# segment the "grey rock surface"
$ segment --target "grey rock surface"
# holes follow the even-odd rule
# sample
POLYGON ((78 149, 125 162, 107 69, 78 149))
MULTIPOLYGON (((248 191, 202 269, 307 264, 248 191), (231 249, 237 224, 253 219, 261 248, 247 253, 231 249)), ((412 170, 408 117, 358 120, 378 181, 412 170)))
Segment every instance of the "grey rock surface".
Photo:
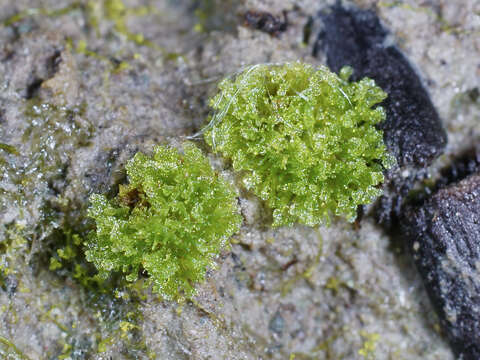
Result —
MULTIPOLYGON (((94 296, 74 278, 74 269, 50 270, 49 260, 55 253, 65 228, 80 232, 89 227, 84 218, 89 195, 94 192, 114 193, 117 185, 125 180, 124 164, 136 151, 149 151, 155 143, 177 145, 200 130, 208 114, 208 98, 215 93, 218 80, 252 64, 300 60, 318 65, 324 60, 311 57, 314 36, 306 36, 309 19, 334 1, 302 0, 180 1, 154 0, 94 1, 48 0, 0 0, 0 111, 0 143, 14 147, 0 150, 0 286, 0 354, 8 358, 53 359, 201 359, 454 359, 448 344, 441 334, 437 318, 410 257, 396 238, 386 234, 367 212, 359 227, 338 219, 329 227, 314 229, 300 226, 270 230, 261 201, 242 191, 239 201, 245 221, 241 230, 199 287, 197 296, 184 304, 165 302, 151 294, 135 297, 119 288, 113 295, 94 296), (243 26, 237 15, 249 10, 265 11, 278 16, 288 11, 288 28, 277 36, 243 26), (208 13, 213 3, 217 11, 208 13)), ((393 34, 394 40, 418 70, 450 137, 446 153, 429 168, 429 177, 436 180, 445 166, 480 139, 480 104, 471 94, 480 87, 480 3, 476 0, 422 2, 410 0, 401 3, 358 0, 355 5, 374 9, 393 34)), ((233 182, 236 178, 227 164, 210 154, 211 163, 233 182)), ((207 155, 210 151, 198 140, 207 155)))

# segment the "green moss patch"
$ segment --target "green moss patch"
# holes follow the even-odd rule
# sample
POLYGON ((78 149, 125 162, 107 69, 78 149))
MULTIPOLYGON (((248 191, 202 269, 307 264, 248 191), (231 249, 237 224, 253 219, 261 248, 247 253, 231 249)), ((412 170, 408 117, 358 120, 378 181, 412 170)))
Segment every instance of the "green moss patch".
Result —
POLYGON ((194 293, 194 283, 204 280, 206 268, 214 266, 214 258, 220 251, 230 236, 238 231, 241 221, 236 205, 236 195, 231 186, 216 174, 200 150, 190 143, 185 143, 183 157, 174 149, 161 146, 156 146, 152 157, 139 153, 127 164, 126 168, 130 184, 121 187, 118 196, 111 200, 102 195, 95 194, 90 197, 91 205, 87 214, 96 221, 96 231, 92 232, 88 242, 87 259, 94 263, 102 277, 108 277, 112 271, 119 271, 125 274, 128 281, 136 281, 140 273, 148 274, 148 284, 152 285, 154 291, 166 298, 176 298, 183 294, 188 296, 194 293))
POLYGON ((370 79, 366 78, 358 82, 348 82, 352 69, 344 68, 340 77, 323 67, 318 68, 297 62, 280 65, 254 65, 233 79, 224 79, 219 86, 220 92, 210 101, 215 113, 204 133, 206 141, 214 150, 232 161, 233 168, 240 172, 244 185, 267 203, 273 211, 273 226, 291 225, 297 222, 312 226, 322 223, 328 223, 331 214, 344 216, 352 222, 355 218, 358 205, 371 203, 382 191, 377 187, 383 180, 383 169, 392 165, 394 160, 386 151, 382 132, 375 127, 385 118, 385 111, 378 105, 387 95, 370 79))

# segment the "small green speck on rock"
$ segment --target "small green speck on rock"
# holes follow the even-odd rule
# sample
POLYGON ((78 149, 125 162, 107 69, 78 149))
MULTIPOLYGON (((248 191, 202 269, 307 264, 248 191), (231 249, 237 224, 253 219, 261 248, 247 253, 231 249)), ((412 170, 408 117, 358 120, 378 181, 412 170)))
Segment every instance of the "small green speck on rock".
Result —
POLYGON ((91 206, 87 214, 96 221, 96 230, 90 234, 87 244, 86 259, 93 262, 99 271, 100 276, 107 277, 112 270, 124 273, 128 281, 135 281, 141 271, 149 275, 147 282, 152 285, 153 291, 168 299, 190 296, 194 293, 194 283, 204 280, 206 268, 214 266, 214 258, 220 251, 230 237, 239 230, 241 219, 237 209, 236 194, 232 187, 214 172, 208 160, 197 147, 190 143, 184 143, 184 155, 180 155, 175 149, 156 145, 152 158, 139 152, 128 163, 126 167, 129 184, 121 187, 118 196, 111 200, 102 195, 95 194, 90 197, 91 206))

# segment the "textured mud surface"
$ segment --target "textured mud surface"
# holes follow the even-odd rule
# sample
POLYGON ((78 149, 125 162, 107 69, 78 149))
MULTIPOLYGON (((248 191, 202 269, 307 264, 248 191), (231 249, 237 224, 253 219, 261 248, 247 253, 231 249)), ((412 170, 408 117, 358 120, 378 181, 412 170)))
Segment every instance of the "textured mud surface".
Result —
MULTIPOLYGON (((208 97, 214 94, 218 80, 251 64, 300 60, 314 64, 326 63, 326 53, 311 54, 320 25, 315 16, 334 1, 289 0, 195 1, 136 0, 114 1, 0 0, 0 203, 0 355, 13 358, 134 359, 455 359, 408 252, 401 241, 377 226, 369 210, 357 226, 338 220, 329 228, 310 229, 302 226, 270 230, 261 203, 253 195, 242 192, 239 201, 244 219, 242 230, 217 261, 218 269, 210 271, 206 282, 198 287, 198 295, 182 305, 164 301, 148 293, 135 294, 122 288, 105 292, 84 280, 91 269, 83 260, 74 235, 83 236, 92 225, 84 220, 88 197, 91 192, 115 193, 118 184, 125 181, 124 163, 138 150, 149 151, 156 142, 176 145, 200 130, 208 114, 208 97), (244 26, 246 12, 273 14, 267 18, 277 31, 268 26, 244 26), (287 11, 286 27, 281 24, 287 11)), ((449 143, 444 154, 427 169, 422 185, 429 186, 442 175, 441 171, 480 140, 480 107, 478 95, 480 84, 480 8, 477 0, 422 2, 384 2, 357 0, 354 5, 374 10, 391 33, 391 39, 414 65, 448 133, 449 143)), ((217 158, 199 141, 215 166, 234 182, 235 178, 228 164, 217 158)), ((407 168, 400 175, 405 178, 411 176, 407 168)))

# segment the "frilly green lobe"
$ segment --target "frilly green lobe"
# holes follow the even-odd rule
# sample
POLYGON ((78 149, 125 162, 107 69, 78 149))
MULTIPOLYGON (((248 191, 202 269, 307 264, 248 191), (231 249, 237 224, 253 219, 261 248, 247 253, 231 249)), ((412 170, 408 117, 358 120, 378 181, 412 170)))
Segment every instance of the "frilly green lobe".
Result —
POLYGON ((352 71, 349 67, 342 69, 341 78, 324 67, 317 68, 297 62, 280 65, 255 65, 232 79, 225 79, 219 85, 220 92, 210 102, 215 113, 204 133, 205 140, 214 150, 232 161, 234 170, 239 171, 245 186, 266 202, 273 211, 273 226, 291 225, 297 222, 311 226, 329 222, 330 215, 340 215, 353 222, 358 205, 370 203, 382 193, 378 186, 383 180, 383 169, 393 165, 394 160, 386 151, 382 132, 374 126, 385 119, 385 111, 378 104, 386 98, 386 94, 370 79, 366 78, 358 82, 347 82, 352 71))
POLYGON ((111 271, 119 271, 124 273, 128 281, 135 281, 142 270, 147 273, 154 291, 168 299, 192 295, 194 291, 194 284, 204 280, 206 268, 214 266, 214 258, 226 244, 227 240, 239 229, 241 218, 237 211, 236 194, 232 187, 215 173, 208 161, 192 143, 185 143, 183 157, 174 149, 161 146, 155 147, 152 158, 138 152, 133 159, 129 161, 126 167, 130 185, 121 186, 118 196, 111 201, 102 195, 95 194, 90 197, 91 204, 88 215, 96 221, 96 231, 92 233, 88 242, 87 259, 95 264, 101 276, 108 277, 111 271))

